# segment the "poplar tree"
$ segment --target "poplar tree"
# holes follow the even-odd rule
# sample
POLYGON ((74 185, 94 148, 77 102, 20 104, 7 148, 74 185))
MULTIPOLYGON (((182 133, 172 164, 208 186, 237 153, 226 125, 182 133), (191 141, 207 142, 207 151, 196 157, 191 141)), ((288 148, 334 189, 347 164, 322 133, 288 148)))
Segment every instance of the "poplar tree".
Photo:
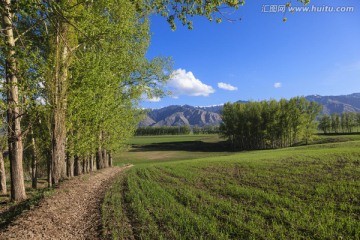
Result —
POLYGON ((3 58, 3 68, 6 81, 5 84, 6 93, 7 115, 8 122, 7 127, 10 165, 11 187, 11 199, 15 201, 20 201, 26 199, 23 171, 23 146, 22 137, 23 133, 21 127, 21 102, 19 90, 20 78, 19 80, 20 75, 18 67, 17 50, 17 40, 15 36, 15 25, 14 21, 16 10, 13 6, 10 0, 1 0, 1 6, 0 6, 2 21, 1 25, 3 38, 2 50, 3 58))
MULTIPOLYGON (((0 191, 2 194, 6 194, 7 192, 6 179, 5 164, 3 154, 7 146, 7 138, 5 121, 5 120, 3 116, 0 120, 1 121, 0 124, 0 191)), ((0 105, 1 107, 2 106, 3 104, 0 105)))
POLYGON ((326 115, 321 116, 319 120, 319 126, 320 130, 321 130, 325 133, 323 134, 327 134, 331 128, 331 119, 328 115, 324 114, 326 115))
POLYGON ((338 133, 340 129, 340 115, 337 113, 333 113, 331 116, 331 128, 333 132, 338 133))
POLYGON ((68 146, 69 159, 84 155, 91 159, 95 155, 93 150, 97 149, 97 167, 101 168, 109 166, 109 153, 121 148, 125 141, 133 132, 138 120, 137 116, 136 103, 145 91, 151 94, 160 94, 159 87, 169 77, 171 60, 163 58, 156 58, 151 61, 145 59, 145 55, 149 42, 149 25, 147 20, 139 16, 133 3, 125 1, 103 1, 92 5, 82 11, 80 21, 77 22, 79 47, 75 55, 76 59, 72 68, 72 80, 69 87, 69 103, 67 127, 69 133, 68 146), (100 36, 102 41, 93 41, 100 36))

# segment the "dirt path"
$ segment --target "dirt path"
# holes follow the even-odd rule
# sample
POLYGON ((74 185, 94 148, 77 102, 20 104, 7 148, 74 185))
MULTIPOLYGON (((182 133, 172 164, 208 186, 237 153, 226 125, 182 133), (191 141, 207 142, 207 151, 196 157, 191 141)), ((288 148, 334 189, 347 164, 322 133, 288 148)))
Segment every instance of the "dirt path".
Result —
POLYGON ((104 169, 89 175, 84 175, 62 183, 56 193, 42 201, 39 206, 30 211, 23 214, 6 229, 0 232, 0 239, 94 239, 99 239, 101 232, 101 204, 105 193, 115 176, 121 173, 128 166, 122 168, 116 167, 104 169))

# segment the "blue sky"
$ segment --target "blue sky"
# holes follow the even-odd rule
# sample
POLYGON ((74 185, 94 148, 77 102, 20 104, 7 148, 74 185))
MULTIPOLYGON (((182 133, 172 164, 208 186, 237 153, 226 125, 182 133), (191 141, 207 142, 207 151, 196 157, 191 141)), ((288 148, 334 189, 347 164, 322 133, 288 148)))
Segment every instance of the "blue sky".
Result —
MULTIPOLYGON (((242 18, 234 22, 224 20, 220 25, 200 17, 193 18, 194 30, 189 30, 178 22, 176 31, 171 30, 165 18, 154 15, 151 19, 151 42, 147 56, 151 58, 157 56, 171 56, 174 62, 174 69, 176 74, 166 87, 173 92, 173 96, 169 96, 162 99, 154 99, 141 102, 143 107, 157 108, 175 104, 180 105, 187 104, 197 106, 215 105, 240 100, 255 100, 289 98, 295 96, 315 94, 326 95, 335 95, 348 94, 360 91, 360 1, 312 0, 308 6, 324 7, 349 6, 353 7, 353 12, 308 12, 286 13, 287 22, 282 21, 284 14, 280 12, 274 13, 269 12, 270 5, 284 4, 288 1, 274 0, 260 0, 248 2, 229 17, 233 19, 242 18)), ((292 6, 300 6, 295 1, 292 6)))

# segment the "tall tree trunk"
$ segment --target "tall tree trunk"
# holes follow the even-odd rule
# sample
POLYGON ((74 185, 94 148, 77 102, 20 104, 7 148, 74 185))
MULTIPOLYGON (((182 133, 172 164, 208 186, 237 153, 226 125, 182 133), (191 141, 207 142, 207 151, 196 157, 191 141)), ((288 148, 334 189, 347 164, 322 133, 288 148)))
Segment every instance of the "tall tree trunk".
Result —
POLYGON ((90 159, 89 162, 90 160, 89 164, 90 166, 89 167, 89 171, 92 172, 94 171, 94 158, 93 154, 90 155, 90 159))
POLYGON ((107 150, 105 149, 103 149, 102 153, 103 167, 106 168, 108 167, 108 159, 107 150))
POLYGON ((37 189, 37 178, 38 160, 38 155, 37 151, 36 142, 33 134, 33 130, 31 130, 32 137, 31 135, 32 140, 33 154, 31 166, 32 172, 32 187, 33 189, 37 189))
POLYGON ((86 173, 89 173, 90 171, 90 156, 87 156, 86 159, 86 173))
POLYGON ((47 174, 48 188, 51 188, 52 186, 52 156, 48 158, 47 163, 47 174))
POLYGON ((74 161, 75 159, 74 164, 74 175, 77 176, 81 175, 82 169, 81 159, 77 156, 75 156, 74 161))
POLYGON ((6 194, 7 192, 6 180, 6 176, 4 160, 3 153, 2 149, 0 149, 0 191, 2 194, 6 194))
POLYGON ((19 97, 17 73, 17 65, 15 55, 15 41, 13 33, 13 29, 11 5, 11 0, 1 0, 1 11, 3 25, 2 25, 4 37, 4 41, 6 46, 5 54, 6 74, 6 83, 8 88, 7 93, 7 100, 8 108, 7 112, 8 122, 8 137, 11 183, 11 201, 20 201, 26 199, 23 171, 23 148, 21 126, 21 120, 19 104, 19 97))
POLYGON ((69 42, 65 42, 68 40, 68 25, 59 15, 58 17, 56 39, 55 69, 54 80, 53 110, 52 123, 52 178, 54 184, 58 184, 60 180, 66 176, 66 155, 65 151, 66 137, 66 127, 65 123, 67 104, 67 94, 68 72, 70 57, 69 42))
POLYGON ((101 169, 102 167, 102 154, 100 146, 98 150, 96 153, 96 167, 97 169, 101 169))
POLYGON ((108 154, 109 164, 109 166, 112 167, 113 165, 113 160, 111 152, 108 154))
POLYGON ((74 156, 69 156, 71 155, 67 156, 67 176, 70 178, 74 177, 74 156))
POLYGON ((93 171, 96 171, 98 169, 97 166, 96 159, 96 155, 92 155, 93 161, 93 171))
POLYGON ((105 166, 103 164, 103 160, 102 145, 101 147, 102 143, 102 132, 100 129, 99 136, 99 144, 97 153, 96 158, 96 163, 97 169, 101 169, 105 166))
POLYGON ((82 163, 82 173, 85 174, 86 172, 86 158, 87 157, 83 158, 82 163))

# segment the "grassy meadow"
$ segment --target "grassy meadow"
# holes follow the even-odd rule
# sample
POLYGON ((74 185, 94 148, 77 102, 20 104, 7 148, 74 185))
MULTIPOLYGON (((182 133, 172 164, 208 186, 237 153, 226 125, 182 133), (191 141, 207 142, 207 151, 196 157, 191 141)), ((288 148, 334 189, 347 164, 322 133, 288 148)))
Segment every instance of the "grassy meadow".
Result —
POLYGON ((285 149, 242 152, 237 153, 223 150, 223 145, 216 136, 179 136, 164 138, 157 137, 132 139, 133 145, 130 151, 117 158, 117 164, 131 163, 135 165, 126 175, 118 178, 106 195, 103 208, 104 236, 116 239, 332 239, 360 239, 360 143, 358 135, 344 136, 319 136, 314 145, 294 147, 285 149))
POLYGON ((145 165, 171 161, 201 158, 215 156, 224 156, 232 154, 228 149, 224 147, 225 143, 218 135, 175 135, 173 136, 149 136, 133 137, 129 142, 130 147, 128 151, 117 153, 114 157, 115 161, 114 164, 122 165, 125 164, 135 164, 133 165, 145 164, 145 165))

